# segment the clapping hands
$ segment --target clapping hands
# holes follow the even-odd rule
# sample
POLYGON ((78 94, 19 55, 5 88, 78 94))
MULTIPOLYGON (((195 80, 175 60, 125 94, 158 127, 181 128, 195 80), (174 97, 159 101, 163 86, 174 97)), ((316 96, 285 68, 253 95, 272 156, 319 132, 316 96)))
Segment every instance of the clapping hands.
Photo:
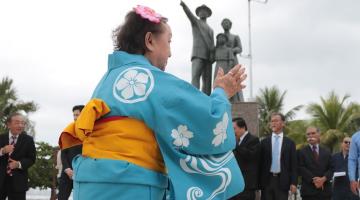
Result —
POLYGON ((223 68, 219 68, 216 77, 214 81, 214 88, 219 87, 223 88, 228 97, 229 98, 236 94, 238 92, 242 90, 245 86, 243 83, 247 76, 245 73, 245 68, 241 66, 243 65, 237 64, 226 74, 224 74, 223 68))

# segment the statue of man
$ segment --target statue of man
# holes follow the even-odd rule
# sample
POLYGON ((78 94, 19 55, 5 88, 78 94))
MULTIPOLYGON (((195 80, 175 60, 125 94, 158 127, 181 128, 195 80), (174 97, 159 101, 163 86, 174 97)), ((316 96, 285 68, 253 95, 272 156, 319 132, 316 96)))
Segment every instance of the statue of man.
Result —
MULTIPOLYGON (((241 43, 240 38, 238 35, 232 34, 231 35, 230 30, 232 27, 232 23, 228 18, 224 18, 221 24, 224 30, 224 34, 226 35, 228 40, 227 42, 227 46, 232 49, 232 50, 234 57, 234 65, 238 64, 237 54, 240 54, 242 51, 242 47, 241 43)), ((239 102, 243 102, 244 100, 243 94, 242 91, 240 91, 231 98, 230 99, 231 103, 239 102)))
POLYGON ((182 6, 185 13, 191 22, 193 39, 193 46, 191 59, 192 63, 192 83, 195 87, 200 88, 200 76, 202 79, 202 90, 205 94, 210 95, 211 91, 212 64, 214 61, 214 34, 212 28, 207 24, 206 19, 211 16, 212 12, 211 9, 204 5, 198 7, 195 12, 199 19, 194 15, 183 1, 179 4, 182 6))

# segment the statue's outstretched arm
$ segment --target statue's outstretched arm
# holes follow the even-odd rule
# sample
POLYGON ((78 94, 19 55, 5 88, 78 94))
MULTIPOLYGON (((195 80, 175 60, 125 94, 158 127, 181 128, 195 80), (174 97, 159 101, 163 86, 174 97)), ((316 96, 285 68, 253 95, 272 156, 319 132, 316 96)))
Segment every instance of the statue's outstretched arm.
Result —
POLYGON ((185 13, 189 19, 191 23, 196 23, 197 18, 196 17, 190 10, 186 4, 182 1, 180 3, 181 7, 182 6, 185 13))

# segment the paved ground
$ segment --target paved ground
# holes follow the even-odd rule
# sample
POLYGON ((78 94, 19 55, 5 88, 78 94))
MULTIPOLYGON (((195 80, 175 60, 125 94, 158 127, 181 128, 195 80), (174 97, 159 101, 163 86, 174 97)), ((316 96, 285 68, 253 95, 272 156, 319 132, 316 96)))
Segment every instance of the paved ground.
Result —
MULTIPOLYGON (((50 189, 43 190, 33 189, 29 189, 29 191, 27 191, 26 199, 29 200, 48 200, 50 199, 51 191, 50 189)), ((73 200, 71 194, 71 198, 70 196, 69 200, 73 200)))

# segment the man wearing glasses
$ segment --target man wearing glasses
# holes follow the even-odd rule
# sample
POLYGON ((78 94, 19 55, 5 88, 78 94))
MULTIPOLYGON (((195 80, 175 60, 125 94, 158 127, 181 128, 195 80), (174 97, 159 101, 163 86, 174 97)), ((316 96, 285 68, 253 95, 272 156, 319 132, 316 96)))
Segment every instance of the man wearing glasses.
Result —
POLYGON ((359 153, 360 149, 360 131, 359 131, 352 135, 352 142, 350 145, 349 155, 348 162, 348 171, 349 175, 350 183, 351 190, 354 194, 359 195, 358 192, 359 184, 357 178, 359 174, 358 175, 358 170, 360 155, 359 153))
POLYGON ((26 192, 28 189, 28 169, 35 163, 36 157, 36 151, 33 138, 28 135, 24 131, 26 125, 25 121, 25 117, 19 113, 10 114, 6 122, 7 127, 8 131, 3 134, 0 134, 0 200, 4 200, 7 198, 10 200, 26 200, 26 192))
POLYGON ((358 200, 359 198, 350 191, 349 183, 350 184, 348 173, 348 158, 351 140, 351 138, 350 137, 346 137, 342 140, 341 145, 341 152, 337 153, 332 156, 332 163, 334 171, 333 193, 333 200, 358 200))

